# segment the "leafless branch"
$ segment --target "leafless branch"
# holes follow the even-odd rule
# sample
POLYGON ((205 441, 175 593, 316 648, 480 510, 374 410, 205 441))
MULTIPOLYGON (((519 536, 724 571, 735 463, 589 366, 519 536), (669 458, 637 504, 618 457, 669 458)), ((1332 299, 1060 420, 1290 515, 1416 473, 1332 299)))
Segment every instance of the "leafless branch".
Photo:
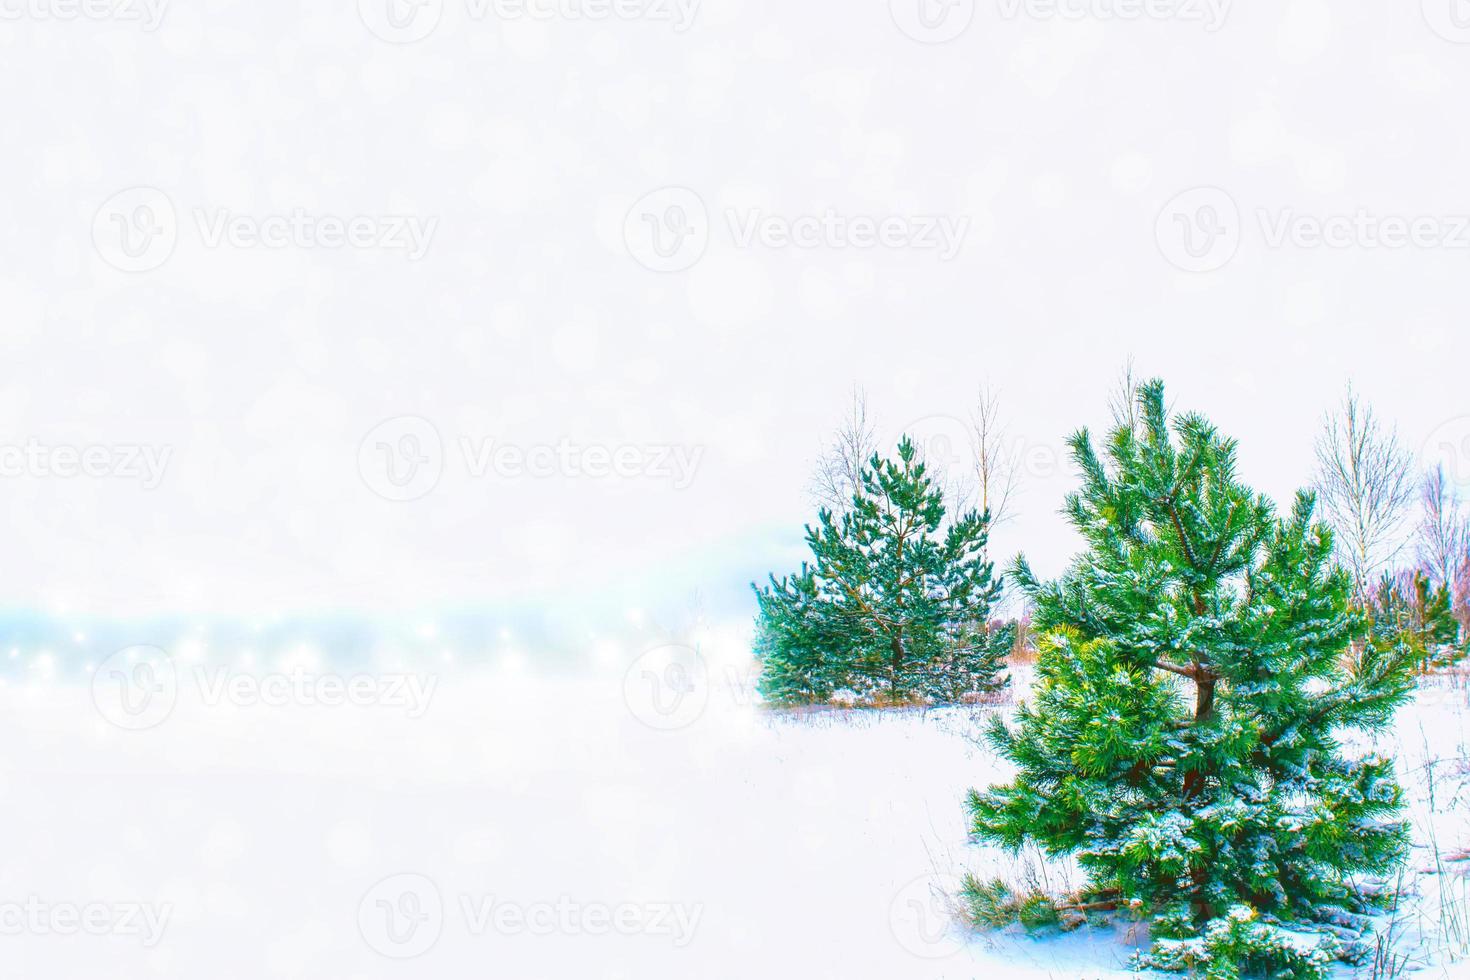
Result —
POLYGON ((1401 445, 1396 430, 1382 423, 1372 408, 1350 388, 1339 408, 1326 416, 1316 447, 1318 492, 1325 516, 1336 532, 1338 551, 1353 575, 1360 594, 1365 594, 1379 569, 1394 559, 1404 545, 1404 516, 1415 492, 1412 457, 1401 445))
POLYGON ((1421 564, 1434 583, 1454 586, 1463 566, 1470 557, 1470 518, 1447 478, 1442 465, 1436 465, 1424 478, 1420 491, 1421 515, 1418 530, 1418 551, 1421 564))
POLYGON ((1417 536, 1419 563, 1433 583, 1447 585, 1453 598, 1455 614, 1462 624, 1470 627, 1470 516, 1446 475, 1442 464, 1437 464, 1425 477, 1420 490, 1421 513, 1417 536))
POLYGON ((833 434, 819 457, 809 485, 809 493, 815 505, 827 508, 838 514, 844 513, 851 508, 853 495, 857 492, 864 467, 878 448, 876 427, 870 417, 866 393, 861 387, 854 386, 848 413, 833 434))
POLYGON ((999 398, 993 390, 982 386, 977 394, 977 404, 971 418, 972 451, 975 459, 978 502, 979 509, 990 511, 993 527, 1002 524, 1010 517, 1010 505, 1017 486, 1019 474, 1015 459, 1008 451, 1005 438, 1006 432, 1000 420, 999 398))
POLYGON ((1138 420, 1138 391, 1139 387, 1135 374, 1133 357, 1130 357, 1120 374, 1113 390, 1109 396, 1109 407, 1115 425, 1131 430, 1136 429, 1138 420))

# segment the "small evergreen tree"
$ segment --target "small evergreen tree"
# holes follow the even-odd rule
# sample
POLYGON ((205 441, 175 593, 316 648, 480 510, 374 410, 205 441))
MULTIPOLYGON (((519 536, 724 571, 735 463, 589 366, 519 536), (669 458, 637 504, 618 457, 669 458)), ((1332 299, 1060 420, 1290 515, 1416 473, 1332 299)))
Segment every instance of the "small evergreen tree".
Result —
POLYGON ((1090 879, 1079 906, 1089 909, 1128 909, 1152 921, 1155 950, 1144 962, 1172 969, 1228 955, 1244 971, 1270 969, 1275 976, 1315 976, 1332 940, 1291 967, 1277 961, 1297 955, 1280 942, 1282 923, 1328 935, 1346 926, 1366 928, 1367 899, 1354 888, 1355 874, 1384 874, 1404 858, 1407 836, 1391 759, 1345 755, 1337 738, 1343 729, 1380 729, 1410 694, 1412 662, 1404 648, 1362 643, 1364 624, 1351 605, 1352 578, 1332 563, 1332 534, 1313 519, 1313 497, 1301 493, 1285 517, 1236 478, 1236 446, 1199 415, 1167 416, 1161 382, 1141 387, 1136 419, 1113 430, 1104 463, 1085 429, 1070 440, 1083 487, 1067 499, 1065 512, 1087 544, 1061 581, 1042 584, 1019 559, 1016 576, 1035 604, 1035 625, 1042 636, 1036 691, 1011 728, 997 718, 987 734, 994 747, 1020 770, 1014 782, 969 795, 976 838, 1015 848, 1032 841, 1052 855, 1075 854, 1090 879))
POLYGON ((762 665, 760 688, 764 697, 774 703, 811 703, 828 701, 839 688, 848 685, 850 666, 843 653, 844 640, 838 628, 838 621, 820 595, 814 571, 804 564, 800 573, 773 581, 768 589, 756 591, 759 610, 754 650, 757 659, 762 665))
POLYGON ((895 701, 911 699, 955 700, 967 693, 985 693, 1003 685, 1002 667, 1013 640, 1013 630, 989 624, 990 611, 1002 588, 986 555, 989 515, 969 511, 946 525, 943 497, 910 439, 904 438, 893 461, 874 455, 863 471, 850 508, 839 516, 823 508, 815 525, 806 529, 813 560, 795 575, 771 579, 768 587, 756 589, 759 607, 758 645, 763 661, 761 688, 767 698, 778 701, 825 700, 842 687, 870 696, 882 691, 895 701))
POLYGON ((1466 653, 1459 645, 1460 625, 1453 613, 1451 592, 1447 585, 1432 586, 1428 577, 1420 571, 1401 576, 1385 575, 1367 604, 1366 611, 1372 622, 1372 641, 1383 647, 1406 645, 1418 670, 1424 674, 1433 669, 1454 666, 1466 653))

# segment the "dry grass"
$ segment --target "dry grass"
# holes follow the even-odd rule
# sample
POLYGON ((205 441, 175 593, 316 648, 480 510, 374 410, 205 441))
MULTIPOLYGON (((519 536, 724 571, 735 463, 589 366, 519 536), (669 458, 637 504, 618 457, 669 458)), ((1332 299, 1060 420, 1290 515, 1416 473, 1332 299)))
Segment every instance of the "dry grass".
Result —
MULTIPOLYGON (((1394 900, 1374 938, 1373 955, 1357 974, 1371 980, 1391 980, 1412 974, 1431 980, 1470 975, 1470 837, 1465 836, 1470 824, 1470 754, 1461 725, 1457 742, 1453 725, 1430 730, 1420 724, 1417 751, 1421 764, 1404 770, 1400 777, 1406 791, 1420 804, 1411 810, 1414 855, 1407 873, 1393 890, 1394 900)), ((1420 688, 1444 688, 1447 671, 1426 677, 1420 688)), ((1397 754, 1406 762, 1411 756, 1411 744, 1403 744, 1397 754)), ((1464 684, 1463 673, 1448 679, 1450 684, 1464 684)))
POLYGON ((1455 691, 1470 691, 1470 659, 1466 659, 1452 666, 1436 668, 1419 676, 1418 683, 1421 688, 1455 691))

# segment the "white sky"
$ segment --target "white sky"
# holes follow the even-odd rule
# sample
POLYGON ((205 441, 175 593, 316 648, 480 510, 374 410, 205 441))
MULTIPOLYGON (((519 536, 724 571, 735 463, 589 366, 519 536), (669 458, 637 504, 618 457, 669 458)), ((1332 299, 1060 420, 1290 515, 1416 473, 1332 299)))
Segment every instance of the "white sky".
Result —
MULTIPOLYGON (((3 605, 108 612, 419 608, 489 599, 702 593, 719 609, 750 607, 747 581, 797 562, 811 458, 859 382, 889 431, 934 416, 964 416, 981 380, 998 386, 1015 439, 1053 453, 1075 426, 1104 422, 1107 393, 1127 357, 1240 440, 1244 476, 1282 500, 1308 479, 1318 419, 1351 378, 1416 448, 1458 444, 1457 475, 1470 488, 1467 304, 1469 131, 1462 125, 1470 48, 1436 35, 1416 3, 1356 10, 1319 2, 1237 5, 1217 32, 1188 22, 1055 21, 981 4, 966 32, 943 46, 910 40, 878 0, 854 5, 706 0, 686 32, 658 22, 477 21, 451 1, 432 35, 404 46, 374 38, 350 5, 213 2, 169 8, 159 28, 27 18, 0 22, 0 80, 8 90, 0 244, 0 446, 170 448, 168 467, 154 490, 122 477, 3 475, 3 605), (703 454, 687 488, 663 478, 470 477, 459 439, 531 445, 678 446, 703 454), (969 220, 958 254, 947 262, 928 249, 741 245, 738 227, 756 211, 785 221, 830 210, 848 217, 969 220), (208 245, 218 220, 293 214, 407 217, 437 222, 422 259, 383 249, 208 245), (362 478, 358 449, 375 425, 403 415, 430 419, 444 444, 444 473, 432 493, 407 503, 382 500, 362 478), (710 219, 704 256, 682 272, 645 269, 624 230, 634 202, 669 185, 694 190, 710 219), (1176 269, 1155 233, 1162 208, 1184 190, 1220 187, 1238 209, 1234 259, 1207 273, 1176 269), (1434 217, 1449 244, 1401 248, 1270 245, 1285 209, 1298 216, 1434 217), (113 195, 142 184, 163 190, 174 210, 174 252, 148 271, 121 272, 93 242, 140 201, 113 195)), ((1072 481, 1064 469, 1030 475, 997 547, 1059 572, 1075 543, 1056 511, 1072 481)))

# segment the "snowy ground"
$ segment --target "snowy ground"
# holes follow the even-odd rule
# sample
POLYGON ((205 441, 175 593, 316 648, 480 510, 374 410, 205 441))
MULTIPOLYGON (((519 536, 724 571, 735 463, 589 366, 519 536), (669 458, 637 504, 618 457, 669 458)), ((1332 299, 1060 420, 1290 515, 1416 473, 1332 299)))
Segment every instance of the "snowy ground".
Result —
MULTIPOLYGON (((336 687, 253 688, 258 672, 228 689, 182 665, 154 686, 167 711, 133 691, 128 707, 81 682, 11 683, 0 689, 0 835, 7 843, 0 869, 0 974, 33 978, 128 977, 512 977, 705 978, 710 976, 1126 978, 1130 936, 1121 928, 1046 937, 967 934, 944 923, 942 891, 961 872, 1020 876, 1018 861, 965 844, 963 792, 1002 774, 994 757, 969 740, 986 710, 775 715, 753 707, 738 669, 719 665, 673 693, 643 683, 682 677, 675 653, 666 661, 606 664, 569 682, 506 667, 428 677, 416 702, 405 685, 360 688, 356 704, 329 705, 336 687)), ((1466 910, 1466 863, 1444 860, 1470 847, 1465 690, 1438 689, 1404 714, 1392 740, 1415 798, 1416 870, 1436 867, 1430 841, 1437 840, 1440 873, 1415 875, 1400 926, 1402 949, 1432 977, 1470 975, 1465 959, 1452 964, 1444 931, 1466 910)), ((1048 882, 1065 885, 1063 869, 1047 868, 1048 882)), ((1470 953, 1462 932, 1454 953, 1470 953)))

